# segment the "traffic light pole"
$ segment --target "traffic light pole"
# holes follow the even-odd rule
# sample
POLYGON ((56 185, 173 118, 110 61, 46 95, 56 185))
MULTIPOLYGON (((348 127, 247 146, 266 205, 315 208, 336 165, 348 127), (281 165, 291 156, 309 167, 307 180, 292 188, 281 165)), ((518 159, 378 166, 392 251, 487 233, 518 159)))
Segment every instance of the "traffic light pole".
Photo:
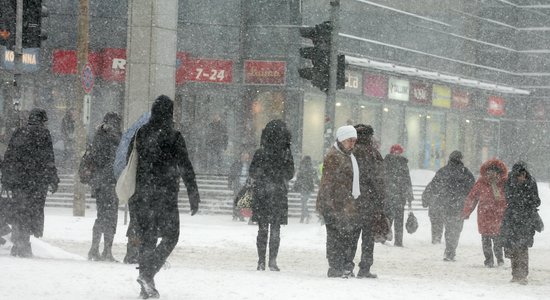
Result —
POLYGON ((325 109, 326 119, 327 123, 325 127, 325 154, 334 142, 335 120, 336 92, 337 88, 337 76, 338 54, 338 43, 339 21, 340 0, 332 0, 330 3, 331 7, 330 16, 330 20, 333 27, 331 33, 330 62, 329 77, 329 86, 327 94, 325 109))
POLYGON ((20 84, 19 82, 21 74, 21 68, 23 52, 22 42, 23 28, 23 0, 17 0, 16 4, 16 34, 14 54, 14 83, 13 81, 14 89, 14 105, 16 100, 20 102, 21 95, 20 90, 20 84))

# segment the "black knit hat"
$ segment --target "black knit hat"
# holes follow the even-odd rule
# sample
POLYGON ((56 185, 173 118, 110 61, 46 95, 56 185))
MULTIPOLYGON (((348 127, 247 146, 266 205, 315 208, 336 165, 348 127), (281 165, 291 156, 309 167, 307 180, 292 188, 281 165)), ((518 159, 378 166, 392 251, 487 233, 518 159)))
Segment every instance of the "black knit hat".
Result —
POLYGON ((46 111, 43 109, 37 108, 35 108, 30 111, 29 116, 28 123, 30 124, 34 124, 43 123, 47 121, 48 121, 48 119, 46 111))
POLYGON ((363 124, 358 124, 354 126, 357 131, 357 143, 359 144, 363 144, 368 143, 368 142, 372 137, 374 133, 372 126, 363 124))

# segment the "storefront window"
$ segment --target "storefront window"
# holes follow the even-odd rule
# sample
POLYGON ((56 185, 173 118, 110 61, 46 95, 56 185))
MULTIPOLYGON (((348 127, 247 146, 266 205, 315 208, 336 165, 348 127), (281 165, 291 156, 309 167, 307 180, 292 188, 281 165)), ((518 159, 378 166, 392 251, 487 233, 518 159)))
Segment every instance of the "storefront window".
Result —
POLYGON ((415 109, 407 109, 405 116, 405 126, 406 130, 405 139, 406 137, 404 148, 405 146, 405 155, 409 160, 409 169, 417 169, 421 168, 422 164, 421 153, 421 149, 423 149, 423 133, 425 118, 425 114, 423 110, 415 109))
POLYGON ((337 99, 335 110, 335 129, 344 125, 355 125, 355 120, 353 119, 352 108, 352 103, 348 100, 341 99, 337 99))
POLYGON ((389 153, 390 147, 395 144, 400 143, 401 130, 402 126, 402 108, 398 106, 390 105, 385 105, 382 109, 382 126, 380 130, 381 138, 381 144, 380 151, 382 155, 389 153))
POLYGON ((357 122, 358 123, 372 126, 374 128, 376 136, 380 138, 378 125, 380 112, 380 105, 370 104, 363 102, 359 102, 359 116, 357 122))
POLYGON ((303 155, 310 155, 314 161, 323 161, 323 138, 325 122, 324 123, 325 105, 325 97, 317 94, 305 94, 304 97, 303 130, 302 145, 302 151, 303 155))
POLYGON ((442 113, 429 112, 426 116, 426 141, 424 145, 423 164, 423 168, 426 169, 437 170, 442 167, 445 163, 446 136, 445 135, 445 115, 442 113))
POLYGON ((443 154, 443 158, 447 159, 451 152, 457 150, 463 152, 461 141, 463 138, 463 133, 461 129, 460 123, 464 121, 457 115, 449 113, 447 114, 446 131, 446 148, 443 154))

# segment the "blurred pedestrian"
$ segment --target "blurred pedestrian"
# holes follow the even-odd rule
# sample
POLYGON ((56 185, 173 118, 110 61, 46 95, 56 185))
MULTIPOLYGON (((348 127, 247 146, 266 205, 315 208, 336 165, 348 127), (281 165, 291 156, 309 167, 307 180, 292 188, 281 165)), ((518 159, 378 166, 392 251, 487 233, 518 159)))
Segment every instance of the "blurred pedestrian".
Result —
POLYGON ((269 234, 269 257, 268 266, 271 271, 280 271, 276 261, 278 254, 280 242, 280 226, 288 224, 288 206, 287 189, 288 181, 294 176, 294 163, 290 147, 291 141, 291 134, 283 120, 272 120, 264 128, 261 135, 260 148, 255 152, 250 166, 249 173, 253 186, 252 216, 251 220, 258 223, 257 247, 258 257, 257 270, 261 271, 265 270, 266 256, 269 234))
POLYGON ((357 221, 357 209, 355 203, 360 195, 359 167, 357 161, 352 151, 357 139, 357 131, 352 125, 345 125, 336 130, 336 141, 325 156, 321 180, 316 205, 317 212, 324 218, 327 236, 326 247, 326 255, 329 266, 327 277, 347 277, 351 275, 346 268, 351 256, 354 246, 354 233, 357 221))
POLYGON ((187 189, 192 216, 198 212, 200 199, 193 168, 188 156, 184 139, 180 133, 173 129, 173 101, 165 95, 160 95, 152 104, 150 120, 137 131, 134 139, 129 147, 129 153, 133 148, 133 144, 137 143, 138 162, 136 178, 136 190, 129 204, 135 218, 137 230, 140 242, 139 255, 139 276, 137 280, 141 287, 140 297, 145 298, 159 298, 159 293, 155 287, 154 278, 178 242, 180 230, 180 225, 178 205, 179 178, 181 177, 187 189), (157 244, 159 237, 161 241, 157 244))
POLYGON ((491 268, 495 265, 494 259, 496 256, 497 265, 501 267, 504 263, 503 256, 503 248, 499 237, 502 220, 507 206, 505 198, 504 186, 507 180, 507 167, 503 162, 497 159, 494 159, 484 162, 479 170, 481 175, 468 195, 464 207, 462 214, 462 219, 468 219, 470 215, 477 206, 477 216, 478 230, 482 237, 482 249, 485 257, 484 266, 491 268))
POLYGON ((121 118, 116 112, 110 112, 104 115, 103 122, 97 128, 93 139, 90 156, 94 164, 92 178, 90 182, 96 201, 97 217, 94 223, 92 234, 92 244, 88 254, 88 259, 96 261, 104 261, 117 262, 112 254, 112 247, 116 230, 118 214, 118 200, 115 191, 116 180, 113 171, 113 167, 116 151, 120 141, 121 135, 121 118), (101 256, 98 250, 102 234, 104 238, 104 247, 101 256))
POLYGON ((359 171, 360 195, 355 201, 356 208, 358 216, 353 238, 351 255, 346 263, 345 268, 344 275, 353 277, 354 259, 359 238, 361 235, 361 258, 357 274, 357 278, 377 278, 376 274, 369 272, 373 264, 374 240, 375 230, 374 225, 376 217, 384 214, 384 202, 386 195, 384 179, 384 164, 382 156, 376 148, 373 138, 374 130, 370 125, 359 124, 354 126, 357 132, 357 141, 352 151, 357 161, 359 171))
POLYGON ((424 192, 423 197, 430 199, 430 207, 434 206, 441 209, 445 228, 445 242, 444 261, 455 261, 456 251, 463 226, 463 220, 461 216, 466 198, 475 182, 474 176, 464 165, 462 161, 463 157, 461 151, 454 151, 449 155, 449 160, 447 165, 438 170, 424 192))
POLYGON ((403 230, 405 205, 411 208, 413 199, 412 184, 408 164, 408 159, 402 155, 405 150, 400 144, 391 145, 390 153, 385 156, 384 162, 386 189, 386 211, 391 224, 393 224, 394 234, 394 246, 403 247, 403 230))
POLYGON ((218 113, 214 114, 212 122, 208 124, 206 141, 207 141, 206 147, 207 157, 207 161, 208 171, 213 174, 219 174, 222 172, 220 170, 223 166, 223 157, 222 153, 226 150, 228 143, 228 137, 226 125, 222 123, 222 120, 218 113))
POLYGON ((501 236, 506 255, 511 259, 512 275, 512 282, 517 282, 523 285, 527 284, 527 278, 529 271, 529 259, 528 248, 532 247, 534 242, 534 235, 536 230, 542 230, 537 225, 540 220, 537 210, 541 203, 538 192, 537 183, 535 179, 529 172, 524 162, 518 162, 513 166, 506 183, 505 188, 506 201, 508 205, 503 220, 501 231, 501 236))
POLYGON ((308 208, 308 201, 315 188, 315 185, 318 181, 318 176, 316 171, 312 163, 311 157, 306 155, 302 159, 296 176, 297 178, 292 189, 296 192, 300 194, 301 198, 301 212, 300 223, 309 223, 310 219, 310 216, 308 208))
POLYGON ((74 108, 69 108, 66 112, 62 119, 61 124, 61 131, 64 149, 63 154, 63 163, 66 168, 70 170, 73 166, 72 164, 74 157, 75 133, 75 126, 76 112, 74 108))
POLYGON ((14 244, 11 250, 11 256, 33 257, 30 239, 30 235, 37 237, 42 237, 44 229, 44 208, 48 186, 53 194, 57 191, 59 181, 56 168, 51 135, 46 125, 48 118, 45 110, 36 108, 30 111, 27 125, 20 127, 13 133, 4 157, 4 161, 2 165, 2 184, 4 189, 12 192, 14 200, 11 207, 12 231, 12 240, 14 244))
POLYGON ((244 186, 247 180, 249 171, 250 163, 250 154, 245 151, 241 153, 240 158, 231 165, 229 174, 228 179, 228 186, 233 192, 233 221, 244 221, 244 219, 237 207, 236 199, 238 194, 244 186))

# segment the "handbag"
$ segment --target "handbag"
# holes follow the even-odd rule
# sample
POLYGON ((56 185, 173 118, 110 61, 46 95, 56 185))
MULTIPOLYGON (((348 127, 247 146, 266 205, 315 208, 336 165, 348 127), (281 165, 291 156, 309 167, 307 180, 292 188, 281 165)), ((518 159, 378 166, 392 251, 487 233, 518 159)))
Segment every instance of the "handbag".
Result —
POLYGON ((95 163, 93 159, 91 153, 91 149, 92 147, 89 143, 86 147, 86 148, 85 152, 80 161, 78 172, 79 178, 81 183, 85 184, 89 184, 91 182, 95 168, 95 163))
POLYGON ((239 194, 237 201, 237 207, 241 209, 248 209, 252 208, 252 201, 253 195, 252 188, 248 187, 244 187, 242 191, 239 194))
POLYGON ((136 146, 137 142, 137 131, 134 140, 134 144, 130 155, 127 163, 125 167, 121 173, 117 181, 115 189, 117 196, 119 200, 119 204, 123 205, 127 204, 129 199, 133 196, 135 192, 136 182, 136 178, 138 159, 138 155, 136 146))
POLYGON ((406 223, 406 229, 409 234, 411 234, 415 233, 418 228, 418 221, 412 211, 410 211, 406 223))

